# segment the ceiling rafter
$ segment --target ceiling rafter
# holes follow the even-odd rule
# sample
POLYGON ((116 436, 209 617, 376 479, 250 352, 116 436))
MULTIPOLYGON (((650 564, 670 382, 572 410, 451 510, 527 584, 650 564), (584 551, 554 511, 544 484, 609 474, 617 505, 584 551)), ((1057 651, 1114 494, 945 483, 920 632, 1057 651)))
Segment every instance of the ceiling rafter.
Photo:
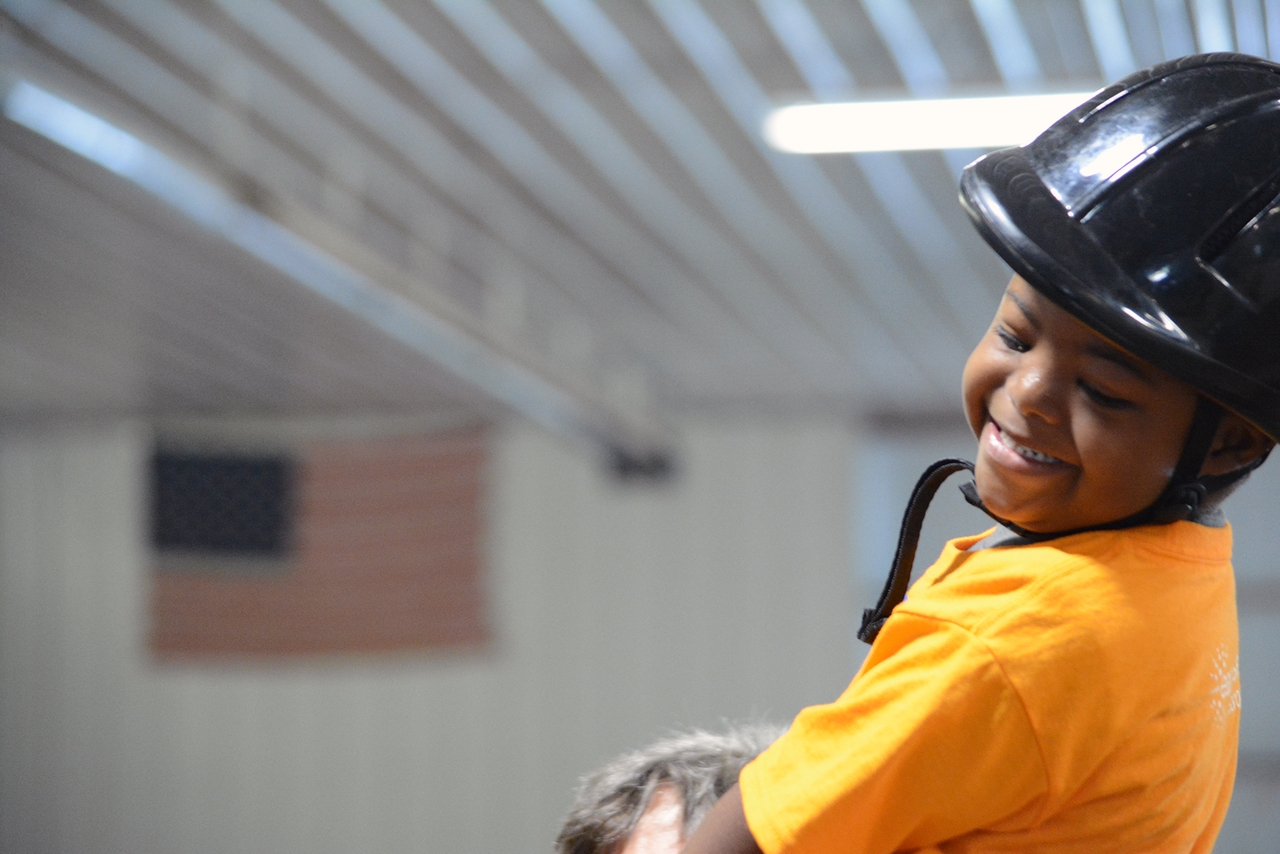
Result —
MULTIPOLYGON (((263 2, 231 7, 249 32, 332 95, 344 109, 361 120, 363 124, 394 143, 398 151, 422 169, 431 171, 439 181, 464 195, 477 183, 493 183, 495 179, 467 163, 463 174, 439 152, 450 145, 405 104, 386 92, 296 20, 286 16, 277 5, 263 2), (267 39, 265 33, 289 32, 294 41, 267 39), (435 146, 423 146, 424 138, 435 146)), ((598 222, 573 205, 561 212, 600 238, 590 245, 594 253, 607 259, 642 289, 648 299, 678 323, 689 341, 702 344, 722 358, 718 369, 723 376, 739 369, 757 376, 790 376, 791 384, 799 380, 792 365, 776 362, 776 352, 752 343, 751 333, 746 333, 734 306, 725 307, 697 285, 666 255, 605 206, 593 202, 587 213, 600 213, 598 222), (780 366, 792 372, 779 374, 780 366)), ((570 188, 570 201, 592 200, 582 187, 570 188)), ((473 106, 453 98, 452 105, 462 110, 473 106)), ((521 175, 524 181, 539 182, 543 176, 521 175)), ((497 214, 504 217, 507 212, 499 207, 497 214)), ((481 140, 493 141, 480 131, 481 140)), ((446 98, 457 94, 445 91, 446 98)), ((580 241, 584 232, 575 232, 580 241)))
MULTIPOLYGON (((538 105, 567 138, 577 146, 632 207, 651 232, 660 235, 695 275, 681 274, 657 246, 636 261, 650 268, 664 263, 670 272, 662 278, 673 288, 707 287, 717 300, 787 360, 803 369, 798 376, 810 375, 815 369, 848 372, 852 367, 833 352, 823 352, 818 338, 803 334, 804 320, 763 284, 760 272, 754 269, 656 177, 609 124, 535 56, 529 48, 494 15, 484 17, 485 5, 469 4, 463 8, 437 4, 509 80, 514 76, 510 63, 520 61, 525 67, 518 74, 536 76, 547 95, 538 105), (727 300, 723 287, 724 282, 733 281, 737 300, 727 300), (502 39, 501 49, 489 41, 502 39)), ((419 36, 379 2, 328 0, 328 5, 377 52, 446 113, 466 127, 478 143, 485 146, 550 209, 557 212, 568 227, 599 243, 601 224, 614 219, 612 238, 634 248, 648 237, 624 226, 604 200, 599 199, 483 92, 464 79, 419 36)))
MULTIPOLYGON (((22 21, 77 61, 99 69, 123 91, 176 120, 194 137, 211 136, 221 108, 110 32, 55 0, 5 0, 8 11, 23 16, 22 21)), ((414 315, 412 303, 391 301, 377 304, 384 292, 356 280, 352 283, 373 295, 373 302, 359 296, 373 323, 419 352, 443 354, 454 338, 461 342, 457 364, 471 364, 461 372, 473 371, 476 381, 490 384, 489 392, 511 384, 497 372, 483 368, 490 356, 479 357, 471 342, 486 338, 467 317, 436 300, 429 314, 414 315), (440 332, 425 333, 417 327, 424 324, 440 332), (439 350, 434 341, 445 342, 439 350), (487 370, 487 380, 479 378, 487 370)), ((518 381, 545 391, 530 395, 512 392, 506 400, 524 399, 532 412, 540 407, 537 394, 559 399, 542 407, 548 422, 564 423, 569 430, 605 436, 616 428, 591 426, 597 416, 588 412, 597 405, 604 414, 612 405, 606 400, 609 390, 574 389, 588 403, 582 409, 559 389, 547 384, 524 366, 543 363, 541 355, 507 342, 495 342, 494 351, 516 360, 507 364, 529 379, 518 381)), ((637 410, 616 420, 619 442, 659 432, 646 425, 633 432, 625 425, 629 416, 637 426, 648 418, 637 410)), ((266 173, 289 161, 264 140, 254 143, 257 153, 272 152, 265 159, 266 173)), ((250 315, 235 319, 233 326, 240 335, 250 335, 256 320, 250 315)), ((328 373, 338 378, 345 372, 340 354, 321 357, 330 362, 328 373)), ((255 405, 248 383, 233 382, 242 392, 242 404, 255 405)), ((179 315, 166 320, 170 329, 186 322, 179 315)), ((245 248, 253 248, 231 231, 232 241, 245 248)), ((199 334, 187 338, 192 347, 198 347, 199 334)), ((199 316, 198 305, 191 305, 192 318, 199 316)), ((613 415, 605 415, 605 422, 613 420, 613 415)))
MULTIPOLYGON (((636 325, 631 331, 638 350, 658 362, 671 353, 697 358, 683 348, 672 327, 646 307, 625 287, 597 287, 609 275, 591 258, 550 228, 539 228, 537 220, 513 220, 511 212, 522 213, 517 201, 497 187, 473 187, 473 195, 489 203, 468 205, 487 230, 453 214, 448 203, 442 206, 423 183, 436 175, 412 175, 367 148, 364 142, 327 114, 166 0, 105 0, 110 6, 171 53, 176 60, 187 64, 206 77, 215 80, 220 69, 234 66, 245 80, 244 107, 294 146, 322 162, 333 150, 361 160, 366 184, 362 191, 388 209, 402 209, 406 218, 444 219, 445 240, 432 239, 438 223, 423 226, 408 221, 403 227, 426 243, 436 243, 429 251, 448 255, 449 235, 460 235, 484 248, 480 253, 461 253, 453 260, 465 267, 478 284, 484 282, 496 259, 511 256, 505 263, 516 266, 515 252, 529 247, 532 265, 526 269, 536 282, 541 274, 566 292, 565 299, 606 320, 626 316, 636 325), (517 248, 512 250, 501 239, 513 233, 517 248), (505 217, 484 216, 486 211, 505 210, 505 217), (528 240, 527 232, 540 239, 528 240)), ((258 179, 282 196, 288 197, 291 187, 275 178, 276 169, 265 169, 258 179)), ((258 156, 270 147, 261 141, 254 146, 258 156)), ((449 202, 463 204, 474 199, 452 197, 449 202)), ((461 156, 446 164, 456 167, 461 156)))
MULTIPOLYGON (((351 324, 342 311, 316 300, 298 300, 293 286, 263 272, 250 258, 224 252, 221 242, 143 193, 110 192, 120 179, 16 125, 0 126, 0 170, 5 176, 5 204, 0 210, 8 279, 2 290, 5 358, 0 359, 0 413, 15 418, 108 413, 138 416, 164 412, 281 411, 325 412, 358 402, 386 400, 386 393, 428 363, 389 345, 362 324, 351 324), (174 239, 196 237, 173 252, 174 239)), ((446 393, 437 386, 401 398, 407 407, 429 398, 435 406, 476 411, 477 395, 446 393)))
MULTIPOLYGON (((866 179, 881 207, 895 225, 901 237, 929 272, 945 270, 949 273, 943 279, 931 274, 932 286, 941 297, 951 320, 972 335, 984 328, 989 318, 990 305, 974 296, 994 293, 994 289, 974 271, 954 235, 925 195, 901 154, 892 151, 853 155, 853 160, 866 179)), ((853 95, 857 89, 856 81, 825 36, 802 0, 757 0, 768 22, 819 100, 835 100, 853 95)))
POLYGON ((742 238, 754 245, 780 278, 793 282, 799 300, 818 324, 825 326, 834 338, 860 345, 857 352, 871 363, 870 374, 884 381, 879 365, 891 351, 885 340, 887 330, 859 311, 845 287, 782 217, 774 212, 692 112, 648 65, 626 38, 592 0, 543 0, 543 4, 647 126, 667 144, 690 178, 717 205, 742 238))
MULTIPOLYGON (((759 286, 788 296, 817 334, 824 334, 837 343, 851 367, 859 354, 883 352, 886 341, 883 328, 870 323, 834 276, 822 267, 816 255, 806 249, 778 217, 757 216, 755 221, 766 220, 768 228, 742 229, 743 219, 735 213, 727 221, 739 227, 739 236, 749 245, 755 246, 773 272, 773 278, 760 277, 759 286)), ((557 117, 557 124, 595 159, 626 150, 629 156, 622 162, 602 164, 602 168, 614 173, 619 183, 639 180, 640 188, 658 187, 659 180, 610 128, 601 131, 597 140, 582 139, 582 130, 605 121, 566 81, 548 82, 553 72, 529 54, 512 49, 517 36, 483 3, 438 1, 437 5, 449 9, 454 20, 482 41, 494 28, 506 29, 482 47, 493 62, 501 63, 522 56, 524 61, 506 66, 507 77, 551 113, 570 100, 576 108, 557 117)), ((697 182, 707 187, 713 200, 724 196, 706 175, 716 173, 742 187, 745 183, 714 144, 701 146, 699 161, 675 151, 697 182)), ((713 258, 713 273, 726 278, 740 297, 757 283, 745 280, 733 267, 713 258)), ((668 191, 663 199, 654 199, 650 218, 664 220, 679 211, 679 204, 668 191)), ((669 113, 663 117, 668 125, 686 118, 695 126, 690 133, 701 143, 711 143, 708 134, 682 110, 682 116, 673 119, 669 113)), ((735 199, 760 207, 754 191, 731 189, 735 199)), ((862 373, 864 382, 874 384, 882 377, 874 371, 862 373)), ((692 234, 695 248, 706 249, 707 239, 692 234)), ((663 87, 664 103, 670 105, 675 98, 663 87)), ((635 191, 624 194, 644 205, 635 191)), ((574 12, 584 16, 582 3, 574 12)))
POLYGON ((971 0, 971 6, 985 37, 987 47, 994 58, 1003 79, 1011 91, 1020 91, 1041 86, 1044 81, 1044 75, 1029 36, 1013 0, 971 0))
POLYGON ((696 3, 673 0, 650 0, 650 7, 697 66, 715 92, 831 248, 845 261, 850 279, 881 323, 895 317, 910 317, 921 334, 914 338, 912 351, 925 364, 954 363, 966 352, 960 332, 943 318, 889 254, 878 247, 861 214, 838 192, 815 161, 773 151, 763 142, 758 128, 772 103, 719 28, 696 3))
POLYGON ((1082 0, 1082 6, 1095 53, 1106 79, 1116 80, 1137 70, 1137 63, 1133 53, 1122 9, 1118 0, 1082 0))
POLYGON ((1169 59, 1196 52, 1196 42, 1185 0, 1153 0, 1159 32, 1164 51, 1164 58, 1169 59))
MULTIPOLYGON (((218 5, 254 38, 331 96, 351 116, 453 196, 469 201, 469 207, 496 225, 507 215, 502 212, 510 205, 524 207, 420 117, 276 3, 268 1, 248 3, 218 1, 218 5)), ((629 281, 644 289, 650 277, 634 275, 649 265, 678 279, 685 278, 663 254, 652 252, 647 241, 632 241, 633 231, 596 204, 575 215, 604 242, 596 245, 597 251, 613 252, 614 267, 631 273, 629 281), (594 223, 588 215, 599 213, 602 219, 594 223)), ((725 315, 718 308, 695 298, 696 288, 680 292, 679 298, 671 299, 671 292, 647 289, 645 296, 679 323, 721 324, 725 315)), ((475 129, 482 136, 489 132, 513 132, 520 136, 524 132, 491 112, 484 116, 473 116, 477 121, 494 120, 494 126, 478 125, 475 129)), ((528 147, 512 157, 529 156, 525 168, 555 167, 528 147)), ((561 190, 572 202, 587 201, 574 184, 561 190)), ((463 82, 439 66, 451 83, 463 82)), ((527 210, 527 221, 538 219, 537 214, 527 210)))

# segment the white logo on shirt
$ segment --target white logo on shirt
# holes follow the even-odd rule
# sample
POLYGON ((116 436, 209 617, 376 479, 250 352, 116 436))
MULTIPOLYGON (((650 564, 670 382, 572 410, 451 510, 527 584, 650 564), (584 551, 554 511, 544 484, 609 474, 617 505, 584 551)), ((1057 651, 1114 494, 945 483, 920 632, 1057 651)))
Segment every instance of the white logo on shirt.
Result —
POLYGON ((1233 656, 1225 644, 1220 644, 1213 658, 1212 671, 1213 687, 1211 691, 1211 705, 1217 724, 1222 724, 1240 708, 1241 700, 1238 659, 1233 656))

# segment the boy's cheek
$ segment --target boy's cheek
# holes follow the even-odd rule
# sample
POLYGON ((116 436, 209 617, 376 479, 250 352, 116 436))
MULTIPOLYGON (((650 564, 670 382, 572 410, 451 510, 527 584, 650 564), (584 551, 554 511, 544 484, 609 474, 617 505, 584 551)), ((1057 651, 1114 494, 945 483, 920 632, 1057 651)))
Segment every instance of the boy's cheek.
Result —
POLYGON ((986 388, 993 383, 985 376, 978 358, 978 353, 976 349, 967 362, 962 377, 962 401, 967 421, 975 438, 979 437, 988 418, 986 401, 987 395, 986 388))
POLYGON ((981 455, 985 428, 992 422, 992 414, 991 409, 992 399, 999 393, 998 388, 995 392, 966 394, 963 399, 966 420, 977 445, 976 454, 981 455))

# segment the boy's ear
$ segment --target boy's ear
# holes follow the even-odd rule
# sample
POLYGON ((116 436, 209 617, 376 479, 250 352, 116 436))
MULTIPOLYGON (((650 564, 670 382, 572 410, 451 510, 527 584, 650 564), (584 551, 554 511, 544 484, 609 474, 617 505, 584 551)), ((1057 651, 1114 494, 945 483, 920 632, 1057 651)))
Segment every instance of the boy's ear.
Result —
POLYGON ((1250 463, 1268 451, 1275 444, 1271 439, 1236 413, 1228 411, 1224 414, 1201 472, 1202 475, 1217 475, 1226 474, 1250 463))

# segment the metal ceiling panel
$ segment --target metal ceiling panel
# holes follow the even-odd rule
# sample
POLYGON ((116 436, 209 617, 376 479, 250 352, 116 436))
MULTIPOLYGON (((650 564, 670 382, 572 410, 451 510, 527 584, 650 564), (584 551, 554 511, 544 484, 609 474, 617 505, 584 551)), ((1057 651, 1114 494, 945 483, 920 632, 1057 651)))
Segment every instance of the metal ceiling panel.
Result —
POLYGON ((0 286, 0 417, 12 419, 113 414, 156 416, 175 414, 324 414, 437 412, 444 424, 494 415, 496 408, 474 389, 433 369, 430 362, 327 300, 303 295, 287 277, 239 253, 228 253, 222 243, 124 181, 11 124, 0 130, 0 173, 5 191, 0 207, 0 253, 6 260, 0 286))

